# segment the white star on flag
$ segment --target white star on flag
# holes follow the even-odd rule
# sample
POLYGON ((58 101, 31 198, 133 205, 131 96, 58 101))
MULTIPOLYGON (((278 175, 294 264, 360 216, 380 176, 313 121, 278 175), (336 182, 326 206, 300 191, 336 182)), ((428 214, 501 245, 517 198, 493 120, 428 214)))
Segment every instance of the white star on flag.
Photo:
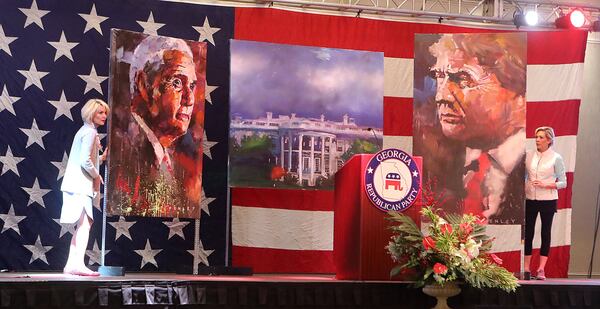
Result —
POLYGON ((144 249, 137 250, 133 250, 142 257, 141 263, 140 265, 140 269, 144 267, 145 265, 149 263, 154 265, 154 266, 158 268, 157 261, 156 263, 155 256, 159 253, 164 249, 152 249, 148 238, 144 249))
POLYGON ((203 140, 203 153, 211 159, 212 159, 211 148, 219 142, 217 142, 209 141, 207 137, 206 131, 204 131, 203 140))
POLYGON ((13 171, 17 176, 20 176, 17 166, 18 162, 19 163, 26 158, 22 157, 19 157, 13 156, 10 146, 6 146, 8 147, 6 152, 4 156, 0 156, 0 163, 2 163, 2 168, 0 171, 0 176, 9 171, 13 171))
POLYGON ((208 257, 209 256, 215 251, 213 250, 204 250, 203 245, 201 241, 199 241, 198 244, 197 250, 187 250, 193 257, 194 255, 194 265, 198 265, 200 263, 205 264, 203 265, 209 266, 208 257))
POLYGON ((185 241, 185 237, 183 232, 183 228, 189 224, 190 222, 183 221, 183 222, 179 220, 180 219, 176 217, 171 221, 164 221, 163 224, 165 224, 169 229, 169 234, 168 239, 170 239, 175 236, 180 236, 185 241))
POLYGON ((91 9, 90 14, 77 14, 79 15, 86 21, 86 25, 83 33, 85 34, 88 30, 95 29, 99 34, 103 35, 102 29, 100 24, 106 20, 108 19, 108 17, 100 16, 98 16, 95 8, 95 4, 93 4, 91 9))
POLYGON ((73 121, 73 117, 71 111, 72 108, 76 106, 78 102, 71 101, 67 101, 65 94, 63 89, 59 102, 57 101, 48 100, 49 103, 53 105, 56 109, 54 120, 58 118, 63 115, 73 121))
POLYGON ((119 239, 119 237, 124 236, 132 240, 132 238, 129 229, 137 222, 127 222, 123 216, 119 216, 119 220, 116 222, 109 222, 109 224, 115 228, 116 232, 115 241, 119 239))
POLYGON ((48 264, 46 253, 54 247, 55 246, 43 246, 41 242, 41 241, 39 234, 34 245, 24 245, 25 248, 29 250, 32 254, 29 264, 36 260, 39 259, 47 264, 48 264))
POLYGON ((84 91, 84 94, 93 89, 97 90, 100 94, 103 94, 102 90, 101 83, 107 79, 108 77, 101 76, 97 75, 94 65, 93 64, 89 75, 78 75, 80 78, 86 82, 86 87, 84 91))
POLYGON ((135 21, 144 29, 143 31, 144 33, 154 35, 158 35, 157 30, 161 28, 166 24, 162 23, 156 23, 154 20, 152 10, 146 22, 142 21, 135 21))
POLYGON ((73 57, 71 53, 71 49, 72 49, 80 43, 67 42, 64 32, 61 32, 61 36, 58 42, 47 42, 51 45, 56 49, 56 53, 55 56, 54 61, 59 60, 57 59, 63 56, 64 56, 71 60, 72 61, 74 61, 73 57))
POLYGON ((74 235, 75 233, 76 227, 76 223, 62 223, 61 224, 60 219, 52 218, 52 219, 56 224, 60 226, 60 232, 58 238, 62 238, 65 234, 70 233, 68 234, 74 235))
POLYGON ((16 115, 13 104, 21 98, 19 97, 14 97, 9 94, 7 89, 6 84, 5 84, 1 93, 0 94, 0 112, 4 111, 2 110, 7 110, 11 113, 16 116, 16 115))
POLYGON ((32 60, 29 70, 16 70, 26 78, 25 85, 22 89, 27 89, 29 86, 34 85, 43 91, 43 86, 41 80, 44 77, 50 72, 38 71, 35 64, 35 60, 32 60))
POLYGON ((49 10, 42 10, 38 9, 36 1, 34 0, 32 3, 31 8, 28 9, 24 8, 19 8, 19 9, 26 17, 24 28, 33 23, 37 24, 42 30, 45 30, 41 19, 44 16, 50 12, 49 10))
POLYGON ((15 214, 14 208, 12 204, 11 204, 7 214, 4 214, 0 213, 0 218, 4 223, 2 230, 0 233, 4 233, 6 231, 11 229, 17 233, 17 234, 21 236, 18 224, 27 217, 25 216, 19 216, 15 214))
POLYGON ((201 195, 201 202, 200 207, 201 205, 201 210, 205 211, 208 215, 210 215, 209 206, 209 204, 215 200, 216 200, 216 198, 210 197, 206 197, 205 193, 204 188, 202 188, 201 195))
MULTIPOLYGON (((101 261, 101 251, 98 244, 98 240, 96 240, 93 245, 93 248, 90 250, 86 250, 86 254, 89 258, 87 265, 94 265, 96 264, 100 265, 101 261)), ((110 254, 108 253, 112 250, 105 249, 105 255, 110 254)))
POLYGON ((68 161, 68 157, 66 151, 63 155, 62 162, 54 161, 49 162, 52 163, 58 170, 57 181, 64 176, 64 175, 68 161))
POLYGON ((193 26, 193 27, 200 35, 198 41, 201 42, 207 40, 214 46, 215 46, 215 42, 213 36, 214 34, 220 30, 220 28, 212 27, 211 28, 207 17, 205 17, 205 19, 204 23, 202 27, 198 26, 193 26))
POLYGON ((42 130, 38 128, 35 118, 34 118, 30 129, 20 128, 19 128, 28 138, 27 143, 25 147, 26 148, 33 144, 33 143, 37 144, 43 148, 44 150, 45 148, 43 141, 43 137, 49 133, 51 131, 42 130))
POLYGON ((206 101, 212 105, 213 104, 212 102, 211 93, 219 87, 220 86, 211 86, 206 83, 206 80, 205 82, 205 97, 206 101))
POLYGON ((0 50, 4 50, 8 55, 12 56, 9 46, 13 41, 17 39, 17 37, 9 37, 5 35, 2 25, 0 25, 0 50))
POLYGON ((37 203, 41 206, 45 208, 45 205, 43 200, 43 196, 44 196, 52 190, 50 189, 44 189, 40 188, 37 177, 36 179, 35 177, 33 184, 31 188, 27 187, 21 187, 29 196, 29 198, 27 206, 29 206, 33 204, 33 203, 37 203))

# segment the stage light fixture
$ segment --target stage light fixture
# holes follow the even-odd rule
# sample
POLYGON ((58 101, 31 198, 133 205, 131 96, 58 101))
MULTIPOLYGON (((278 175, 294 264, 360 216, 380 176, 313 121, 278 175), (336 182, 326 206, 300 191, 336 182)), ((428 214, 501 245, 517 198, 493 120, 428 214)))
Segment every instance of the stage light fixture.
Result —
POLYGON ((599 16, 598 20, 594 21, 592 24, 592 31, 596 32, 600 32, 600 18, 599 16))
POLYGON ((582 11, 578 9, 575 9, 565 15, 561 13, 561 16, 555 20, 555 24, 557 28, 569 29, 580 28, 585 24, 585 17, 582 11))
POLYGON ((519 9, 517 10, 515 10, 513 14, 513 22, 517 29, 518 29, 522 26, 527 24, 525 14, 519 9))
POLYGON ((533 11, 527 11, 525 15, 525 20, 528 26, 533 26, 537 25, 538 21, 538 16, 537 12, 533 11))

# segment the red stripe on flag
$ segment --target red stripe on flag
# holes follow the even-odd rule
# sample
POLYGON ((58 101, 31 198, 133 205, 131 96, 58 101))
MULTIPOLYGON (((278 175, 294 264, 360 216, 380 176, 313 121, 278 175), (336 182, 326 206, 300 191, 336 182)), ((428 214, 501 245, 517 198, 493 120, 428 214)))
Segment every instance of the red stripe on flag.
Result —
POLYGON ((528 32, 528 64, 555 64, 578 63, 584 62, 585 54, 586 44, 581 42, 586 42, 588 33, 584 30, 568 30, 570 31, 541 32, 528 32))
POLYGON ((572 135, 577 135, 578 131, 578 122, 579 116, 580 100, 576 99, 576 100, 553 101, 547 102, 527 102, 526 134, 529 139, 535 137, 535 129, 542 126, 552 126, 557 136, 572 135))
POLYGON ((572 192, 574 175, 571 171, 566 173, 567 182, 567 186, 565 189, 559 190, 558 189, 558 194, 557 209, 565 209, 572 208, 572 192))
POLYGON ((501 252, 493 253, 497 256, 503 260, 503 262, 501 266, 511 272, 519 272, 520 270, 520 257, 521 251, 510 251, 506 252, 501 252))
POLYGON ((366 19, 350 17, 310 14, 273 9, 253 8, 236 8, 234 38, 238 39, 288 44, 315 46, 384 52, 387 57, 413 58, 414 52, 414 33, 446 33, 501 32, 496 30, 467 28, 435 24, 419 24, 366 19))
POLYGON ((333 251, 299 250, 288 250, 264 248, 257 248, 233 246, 232 262, 233 266, 240 267, 252 267, 255 273, 335 273, 335 269, 333 259, 333 251))
MULTIPOLYGON (((350 17, 334 16, 311 14, 272 9, 256 8, 236 8, 235 27, 234 38, 238 39, 270 42, 275 43, 292 44, 375 51, 383 51, 386 57, 414 58, 414 35, 418 33, 472 33, 507 32, 502 30, 470 28, 442 25, 398 22, 366 19, 350 17)), ((586 44, 580 44, 587 40, 587 31, 528 32, 528 64, 558 64, 584 62, 586 44)))
POLYGON ((384 111, 383 115, 384 121, 384 125, 383 129, 384 135, 399 136, 412 136, 413 128, 412 120, 413 118, 413 98, 384 97, 384 111))
POLYGON ((334 205, 334 191, 316 190, 297 190, 275 189, 253 188, 232 188, 232 205, 239 206, 269 208, 298 210, 321 211, 333 211, 334 205))
MULTIPOLYGON (((570 256, 570 246, 563 246, 551 247, 548 258, 548 262, 545 268, 545 275, 549 278, 566 278, 568 275, 568 271, 570 256)), ((534 276, 539 263, 539 249, 534 249, 532 253, 532 261, 530 267, 534 276)))

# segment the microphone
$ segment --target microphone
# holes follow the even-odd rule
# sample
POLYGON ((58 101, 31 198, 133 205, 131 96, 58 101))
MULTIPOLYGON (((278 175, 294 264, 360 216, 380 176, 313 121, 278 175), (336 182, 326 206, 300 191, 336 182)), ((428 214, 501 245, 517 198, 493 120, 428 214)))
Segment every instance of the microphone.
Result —
POLYGON ((384 145, 380 144, 380 141, 376 133, 375 134, 375 129, 370 127, 369 128, 368 126, 367 131, 370 131, 373 135, 377 145, 378 145, 380 150, 384 147, 382 146, 384 145))

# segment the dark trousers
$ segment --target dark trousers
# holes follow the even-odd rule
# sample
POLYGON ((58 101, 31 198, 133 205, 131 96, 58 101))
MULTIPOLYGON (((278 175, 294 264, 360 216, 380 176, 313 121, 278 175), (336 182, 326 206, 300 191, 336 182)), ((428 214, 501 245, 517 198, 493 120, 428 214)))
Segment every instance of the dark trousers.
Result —
POLYGON ((526 216, 525 219, 525 255, 532 255, 532 244, 534 236, 536 219, 539 212, 541 219, 541 241, 540 256, 548 256, 550 248, 551 236, 551 230, 554 213, 557 211, 557 200, 526 200, 525 211, 526 216))

